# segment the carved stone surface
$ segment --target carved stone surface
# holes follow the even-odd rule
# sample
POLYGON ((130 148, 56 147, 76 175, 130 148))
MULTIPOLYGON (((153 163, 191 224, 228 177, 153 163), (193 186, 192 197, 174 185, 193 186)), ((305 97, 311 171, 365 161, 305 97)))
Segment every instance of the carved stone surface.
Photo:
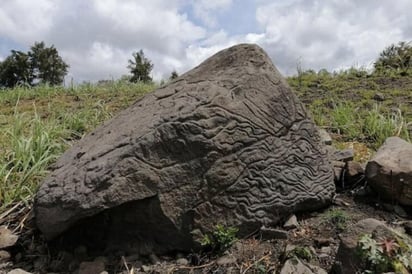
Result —
POLYGON ((217 223, 238 227, 241 234, 249 233, 265 225, 269 226, 277 223, 293 212, 320 208, 330 203, 334 193, 333 172, 315 126, 305 110, 263 50, 255 45, 241 44, 220 52, 166 86, 146 95, 124 111, 85 137, 63 155, 55 165, 54 170, 41 186, 35 198, 35 212, 38 226, 48 239, 52 239, 80 221, 100 213, 123 214, 121 219, 113 216, 102 225, 111 232, 108 222, 125 234, 130 233, 122 224, 132 223, 139 234, 128 236, 130 242, 152 239, 154 250, 181 249, 191 248, 191 230, 209 231, 217 223), (162 243, 171 247, 157 249, 162 243))

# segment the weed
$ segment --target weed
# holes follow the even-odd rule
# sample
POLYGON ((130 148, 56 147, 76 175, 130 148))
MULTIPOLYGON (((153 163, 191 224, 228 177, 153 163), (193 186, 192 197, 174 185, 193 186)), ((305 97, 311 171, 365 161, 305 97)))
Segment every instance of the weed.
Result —
POLYGON ((218 253, 219 254, 225 251, 231 247, 233 243, 237 240, 236 235, 238 231, 238 229, 233 227, 226 227, 220 224, 219 224, 215 226, 215 230, 210 233, 205 235, 201 242, 202 246, 209 248, 214 252, 218 253))
POLYGON ((339 231, 343 231, 347 226, 347 224, 350 219, 349 217, 343 210, 339 209, 330 209, 324 214, 323 218, 323 222, 325 222, 329 224, 334 225, 337 230, 339 231))
POLYGON ((409 273, 412 269, 412 247, 402 239, 401 235, 396 236, 392 239, 385 238, 378 241, 373 238, 371 234, 365 234, 359 239, 357 249, 362 262, 363 273, 366 273, 370 274, 391 272, 400 273, 409 273))
POLYGON ((308 247, 304 246, 297 246, 289 252, 286 255, 287 258, 296 257, 303 260, 310 261, 313 257, 313 255, 311 251, 308 247))

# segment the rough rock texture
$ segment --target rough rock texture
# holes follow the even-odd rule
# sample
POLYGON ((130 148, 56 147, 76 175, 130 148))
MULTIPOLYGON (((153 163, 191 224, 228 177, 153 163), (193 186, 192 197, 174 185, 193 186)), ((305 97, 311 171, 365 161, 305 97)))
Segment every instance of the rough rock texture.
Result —
POLYGON ((84 223, 84 227, 98 226, 97 230, 81 234, 97 238, 96 242, 111 242, 120 244, 123 240, 141 251, 143 247, 161 252, 171 249, 188 249, 192 247, 191 231, 208 231, 217 223, 239 227, 241 235, 252 232, 264 225, 270 226, 277 223, 293 212, 320 208, 330 202, 334 193, 333 173, 325 151, 319 141, 318 131, 305 110, 262 49, 255 45, 242 44, 219 52, 173 82, 149 94, 81 140, 58 160, 51 175, 44 181, 35 198, 35 209, 37 224, 48 240, 54 238, 70 227, 84 223), (97 222, 90 222, 88 216, 100 215, 97 222))
POLYGON ((384 198, 398 201, 401 204, 411 206, 412 204, 412 144, 397 137, 389 137, 379 149, 374 157, 367 164, 365 173, 369 185, 384 198))

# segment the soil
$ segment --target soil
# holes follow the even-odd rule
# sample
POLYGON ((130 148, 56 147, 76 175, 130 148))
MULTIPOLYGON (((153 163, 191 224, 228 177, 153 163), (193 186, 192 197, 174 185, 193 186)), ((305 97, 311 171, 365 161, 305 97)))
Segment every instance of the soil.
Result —
MULTIPOLYGON (((296 214, 299 224, 297 228, 286 231, 288 239, 262 239, 262 235, 258 232, 245 239, 239 239, 224 253, 171 254, 159 257, 153 254, 148 256, 140 256, 132 254, 103 254, 99 257, 89 256, 85 247, 81 246, 68 250, 57 244, 53 246, 46 243, 40 234, 34 227, 34 219, 29 207, 23 204, 17 206, 2 222, 20 236, 17 245, 7 250, 12 254, 13 262, 0 264, 0 273, 5 273, 12 268, 21 268, 32 273, 77 273, 81 262, 93 262, 98 265, 100 261, 106 265, 105 270, 109 273, 279 273, 282 265, 288 256, 286 249, 290 250, 296 247, 295 254, 297 250, 310 250, 308 260, 311 264, 319 266, 330 273, 339 244, 339 234, 359 220, 367 218, 375 218, 393 224, 400 222, 403 218, 383 209, 389 206, 373 196, 352 196, 353 190, 349 190, 336 196, 333 205, 320 211, 308 213, 296 214)), ((281 225, 277 229, 284 230, 281 225)))

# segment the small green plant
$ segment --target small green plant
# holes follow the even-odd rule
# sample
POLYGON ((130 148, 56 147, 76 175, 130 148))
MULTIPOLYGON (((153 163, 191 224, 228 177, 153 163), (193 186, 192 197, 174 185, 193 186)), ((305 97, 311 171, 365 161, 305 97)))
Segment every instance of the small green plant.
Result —
POLYGON ((350 218, 349 217, 343 210, 339 209, 329 209, 331 210, 327 211, 323 217, 324 222, 326 222, 335 226, 335 228, 339 231, 343 231, 347 226, 347 224, 350 218))
POLYGON ((296 257, 303 260, 310 261, 313 257, 313 255, 311 251, 308 247, 304 246, 298 246, 293 249, 287 254, 286 255, 287 258, 296 257))
POLYGON ((362 262, 363 273, 374 274, 388 272, 393 272, 403 274, 411 273, 412 269, 412 247, 400 237, 393 236, 395 237, 393 239, 385 238, 378 241, 373 238, 371 234, 365 234, 359 239, 357 249, 362 262))
POLYGON ((235 241, 237 240, 236 235, 238 231, 238 229, 234 227, 226 227, 220 224, 219 224, 215 226, 215 230, 210 233, 205 235, 201 242, 202 246, 209 248, 213 251, 211 252, 221 253, 230 248, 235 241))

